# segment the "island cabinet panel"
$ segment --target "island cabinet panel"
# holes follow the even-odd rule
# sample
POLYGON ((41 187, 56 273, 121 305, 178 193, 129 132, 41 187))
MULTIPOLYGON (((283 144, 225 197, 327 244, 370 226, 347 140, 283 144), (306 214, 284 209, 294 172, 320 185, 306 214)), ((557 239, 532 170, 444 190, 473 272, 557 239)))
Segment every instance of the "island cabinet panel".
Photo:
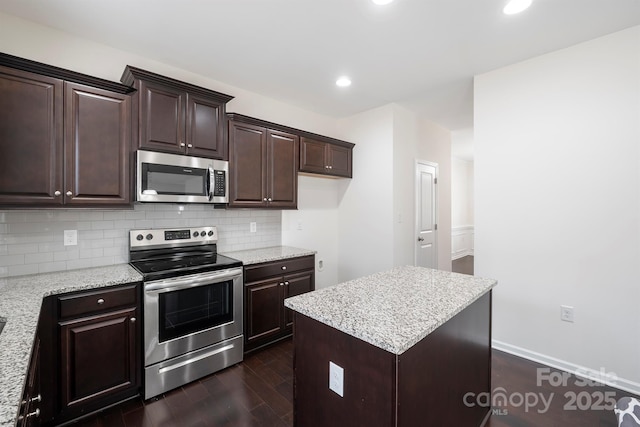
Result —
POLYGON ((465 395, 470 392, 473 396, 490 392, 491 366, 491 290, 400 355, 392 353, 296 312, 294 316, 294 424, 307 427, 335 426, 346 427, 361 425, 387 427, 444 426, 464 426, 475 427, 483 425, 490 414, 490 407, 465 405, 465 395), (329 361, 344 369, 344 392, 342 397, 329 389, 329 361))
POLYGON ((322 141, 303 136, 300 140, 300 171, 310 173, 340 177, 352 177, 352 158, 353 144, 340 141, 322 141))
POLYGON ((121 206, 130 204, 129 177, 129 160, 131 133, 131 88, 118 84, 4 54, 0 54, 0 180, 0 204, 18 206, 121 206))
POLYGON ((268 127, 269 123, 262 123, 258 120, 229 114, 229 152, 230 190, 229 207, 248 208, 262 208, 295 209, 297 205, 297 187, 298 153, 299 139, 296 135, 268 127))
POLYGON ((244 297, 244 335, 245 339, 244 348, 245 352, 250 352, 291 335, 292 331, 292 311, 284 306, 284 299, 307 292, 315 290, 315 256, 298 257, 272 262, 261 263, 244 267, 245 288, 244 297))
POLYGON ((138 91, 134 97, 134 124, 137 130, 137 147, 142 149, 226 160, 228 156, 228 149, 226 123, 226 104, 234 97, 133 67, 127 65, 121 79, 123 83, 134 86, 138 91))

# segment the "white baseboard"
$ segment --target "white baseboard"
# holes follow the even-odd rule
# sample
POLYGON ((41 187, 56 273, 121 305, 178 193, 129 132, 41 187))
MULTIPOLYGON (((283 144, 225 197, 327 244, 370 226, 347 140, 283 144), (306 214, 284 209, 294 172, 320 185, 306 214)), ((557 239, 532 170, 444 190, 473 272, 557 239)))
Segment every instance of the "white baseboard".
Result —
POLYGON ((609 376, 610 373, 583 367, 579 365, 529 350, 496 340, 492 340, 492 348, 542 364, 551 367, 567 372, 578 375, 585 378, 603 383, 611 387, 625 391, 640 396, 640 383, 638 383, 618 377, 612 380, 609 376))
POLYGON ((456 260, 462 258, 466 256, 472 256, 474 255, 474 251, 472 250, 467 250, 463 251, 459 251, 455 253, 452 254, 452 260, 456 260))

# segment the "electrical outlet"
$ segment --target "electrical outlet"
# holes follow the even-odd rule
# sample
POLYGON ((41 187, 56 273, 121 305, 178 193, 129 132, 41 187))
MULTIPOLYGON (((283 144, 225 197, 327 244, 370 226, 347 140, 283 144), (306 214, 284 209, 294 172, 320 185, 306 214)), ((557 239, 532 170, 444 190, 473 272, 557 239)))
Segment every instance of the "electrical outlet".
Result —
POLYGON ((563 321, 570 322, 574 322, 574 308, 571 306, 561 305, 561 320, 563 321))
POLYGON ((77 245, 77 230, 64 230, 64 245, 66 246, 70 246, 77 245))
POLYGON ((332 362, 329 362, 329 388, 341 397, 343 397, 344 391, 344 384, 343 386, 344 378, 344 369, 337 365, 332 362))
POLYGON ((298 220, 297 225, 297 230, 301 230, 303 229, 303 225, 301 220, 298 220))
POLYGON ((256 222, 250 222, 250 231, 251 233, 255 233, 257 230, 257 226, 256 222))

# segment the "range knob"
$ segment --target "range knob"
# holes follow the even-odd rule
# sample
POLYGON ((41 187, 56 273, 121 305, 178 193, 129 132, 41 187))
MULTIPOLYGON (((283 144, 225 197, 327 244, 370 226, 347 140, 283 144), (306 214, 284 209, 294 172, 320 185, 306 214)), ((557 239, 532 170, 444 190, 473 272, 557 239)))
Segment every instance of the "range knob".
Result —
POLYGON ((136 240, 141 241, 145 238, 144 237, 142 234, 138 234, 136 237, 136 240))
POLYGON ((152 240, 153 239, 153 235, 149 233, 149 234, 146 235, 146 239, 148 240, 152 240))
POLYGON ((209 238, 210 237, 213 236, 214 232, 213 234, 213 231, 210 230, 208 233, 209 238))
POLYGON ((199 232, 195 231, 193 234, 193 237, 196 238, 199 236, 199 232))
POLYGON ((206 235, 206 233, 207 232, 204 231, 200 232, 200 236, 203 237, 207 236, 206 235))

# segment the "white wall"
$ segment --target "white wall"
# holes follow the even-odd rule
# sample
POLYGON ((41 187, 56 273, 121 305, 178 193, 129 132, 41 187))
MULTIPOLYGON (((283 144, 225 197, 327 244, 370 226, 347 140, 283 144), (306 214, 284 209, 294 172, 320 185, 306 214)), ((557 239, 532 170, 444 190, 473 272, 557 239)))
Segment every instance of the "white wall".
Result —
POLYGON ((282 243, 286 245, 313 249, 317 251, 316 258, 316 289, 327 287, 338 283, 338 245, 339 241, 338 202, 338 179, 324 178, 300 175, 298 179, 299 192, 298 199, 298 210, 288 210, 282 212, 282 243), (319 267, 321 261, 323 268, 319 267))
POLYGON ((473 226, 474 222, 474 165, 473 161, 468 161, 453 157, 452 162, 451 188, 452 198, 451 200, 452 228, 464 226, 473 226))
POLYGON ((640 262, 640 30, 639 26, 478 76, 475 80, 475 170, 476 274, 499 279, 494 296, 493 337, 499 347, 568 368, 582 366, 595 370, 603 369, 618 374, 618 386, 640 391, 640 323, 638 266, 640 262), (575 323, 560 322, 560 304, 575 306, 575 323))
POLYGON ((343 281, 391 268, 393 264, 393 125, 392 106, 388 105, 383 107, 367 111, 344 120, 340 122, 342 138, 356 144, 353 154, 353 180, 339 180, 339 196, 338 241, 340 264, 338 271, 338 280, 343 281))

